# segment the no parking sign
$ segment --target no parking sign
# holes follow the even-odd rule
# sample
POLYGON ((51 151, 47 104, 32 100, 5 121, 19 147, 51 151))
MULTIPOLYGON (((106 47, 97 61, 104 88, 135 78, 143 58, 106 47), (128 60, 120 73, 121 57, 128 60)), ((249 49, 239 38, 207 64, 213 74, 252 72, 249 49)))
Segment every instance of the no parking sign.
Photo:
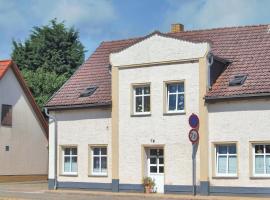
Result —
POLYGON ((199 124, 199 119, 197 115, 193 113, 192 113, 189 118, 189 124, 192 128, 189 132, 188 136, 190 141, 193 143, 191 144, 194 144, 198 142, 199 138, 199 134, 197 128, 198 130, 199 124))
POLYGON ((193 113, 192 113, 189 118, 189 125, 193 128, 198 128, 199 124, 199 119, 197 115, 193 113))
POLYGON ((198 127, 199 129, 199 118, 196 114, 192 113, 189 118, 189 124, 192 129, 189 131, 188 136, 189 139, 192 144, 192 178, 193 190, 193 194, 196 195, 196 150, 197 152, 196 147, 198 146, 199 136, 198 127))

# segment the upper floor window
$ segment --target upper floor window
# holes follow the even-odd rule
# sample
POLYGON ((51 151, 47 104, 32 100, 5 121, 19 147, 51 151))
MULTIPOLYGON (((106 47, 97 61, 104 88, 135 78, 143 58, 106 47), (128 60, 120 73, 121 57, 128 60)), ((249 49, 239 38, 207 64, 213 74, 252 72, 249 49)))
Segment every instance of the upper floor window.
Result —
POLYGON ((134 114, 149 114, 150 112, 150 86, 148 85, 141 85, 139 86, 134 86, 133 90, 134 94, 134 114))
POLYGON ((237 176, 237 153, 236 144, 221 144, 215 146, 216 152, 216 167, 215 165, 216 171, 216 175, 219 176, 237 176))
POLYGON ((77 147, 64 147, 63 150, 63 174, 72 175, 76 175, 77 173, 78 164, 77 163, 77 147))
POLYGON ((254 176, 270 176, 270 144, 253 144, 253 172, 254 176))
POLYGON ((2 106, 1 121, 1 125, 6 126, 12 126, 12 107, 11 105, 7 105, 3 104, 2 106))
POLYGON ((185 105, 184 98, 185 100, 184 93, 184 82, 178 82, 174 83, 167 83, 166 87, 167 93, 167 112, 170 113, 179 112, 183 112, 185 109, 185 105))

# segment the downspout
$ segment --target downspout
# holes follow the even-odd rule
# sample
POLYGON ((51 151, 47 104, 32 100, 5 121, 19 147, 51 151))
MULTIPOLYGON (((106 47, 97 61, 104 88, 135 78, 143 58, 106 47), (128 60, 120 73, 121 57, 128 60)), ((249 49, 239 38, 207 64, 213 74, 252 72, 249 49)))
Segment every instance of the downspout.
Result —
POLYGON ((55 156, 54 156, 55 158, 54 163, 55 161, 54 166, 54 190, 58 189, 57 188, 57 121, 55 116, 50 115, 47 108, 45 108, 45 114, 49 117, 49 121, 50 119, 55 123, 54 130, 55 136, 54 140, 55 138, 54 147, 54 152, 55 156))
MULTIPOLYGON (((207 58, 208 70, 207 68, 208 72, 207 70, 208 76, 208 81, 207 79, 208 83, 208 89, 211 89, 212 85, 211 84, 211 66, 213 65, 214 61, 214 57, 212 53, 208 53, 207 58)), ((210 49, 209 50, 210 52, 210 49)))

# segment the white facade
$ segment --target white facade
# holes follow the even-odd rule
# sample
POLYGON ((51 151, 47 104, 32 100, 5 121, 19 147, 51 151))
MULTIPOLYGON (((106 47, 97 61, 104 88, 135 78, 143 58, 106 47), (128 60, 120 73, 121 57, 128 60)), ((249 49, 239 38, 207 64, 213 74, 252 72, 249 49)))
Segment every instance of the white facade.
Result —
MULTIPOLYGON (((147 152, 149 148, 155 148, 160 147, 164 149, 164 171, 163 176, 164 182, 157 186, 162 188, 166 185, 175 185, 188 186, 192 185, 192 145, 188 138, 188 133, 190 129, 188 122, 189 116, 193 113, 199 113, 199 58, 206 56, 208 49, 208 43, 193 43, 165 37, 156 34, 118 53, 112 53, 110 59, 113 67, 118 67, 119 87, 119 166, 119 176, 120 184, 141 184, 143 177, 150 176, 149 168, 149 164, 147 160, 147 152), (167 93, 166 88, 169 83, 184 83, 184 110, 177 113, 167 113, 167 93), (135 114, 133 108, 135 103, 133 93, 134 85, 150 85, 150 113, 144 116, 135 114)), ((199 168, 197 172, 196 184, 199 184, 199 168)), ((197 166, 200 162, 198 149, 197 156, 197 166)))
MULTIPOLYGON (((199 67, 198 63, 188 63, 186 64, 177 64, 125 69, 119 71, 119 105, 119 159, 120 183, 127 183, 140 184, 142 180, 143 176, 147 176, 147 174, 142 174, 142 168, 145 161, 141 157, 142 145, 149 146, 164 145, 165 165, 165 184, 182 185, 188 185, 192 184, 192 161, 191 157, 192 151, 192 147, 187 135, 189 131, 188 118, 191 113, 198 113, 199 107, 199 82, 198 77, 199 67), (166 99, 164 93, 164 82, 179 80, 184 81, 185 85, 185 102, 186 108, 184 113, 170 115, 165 113, 166 99), (148 116, 136 116, 132 114, 132 83, 150 83, 151 95, 151 114, 148 116), (152 138, 156 142, 151 142, 152 138)), ((199 155, 196 160, 199 166, 199 155)))
POLYGON ((3 104, 10 105, 12 106, 12 127, 0 125, 0 164, 0 175, 44 175, 48 174, 48 143, 45 132, 40 123, 33 108, 29 102, 22 88, 14 74, 10 67, 0 82, 0 113, 2 112, 1 108, 3 104), (9 152, 4 148, 7 146, 9 147, 9 152))
MULTIPOLYGON (((111 108, 106 109, 96 108, 56 111, 51 113, 57 120, 58 144, 58 178, 58 182, 91 183, 112 183, 116 176, 121 188, 136 189, 142 185, 142 179, 149 175, 149 156, 148 149, 153 148, 159 148, 164 150, 164 165, 164 172, 160 173, 163 178, 159 186, 164 188, 171 187, 166 192, 191 192, 192 182, 192 146, 188 138, 188 134, 191 128, 188 123, 189 116, 193 113, 206 118, 200 120, 206 124, 200 124, 201 132, 205 131, 201 136, 207 144, 199 143, 196 162, 197 167, 195 184, 198 186, 206 188, 207 192, 220 193, 246 193, 241 187, 251 187, 250 193, 256 193, 256 187, 265 187, 270 184, 269 176, 259 177, 253 177, 254 160, 252 151, 252 144, 270 144, 269 134, 270 130, 269 122, 270 116, 270 101, 261 99, 241 100, 232 100, 205 103, 202 94, 207 86, 208 81, 202 78, 208 77, 203 73, 207 71, 207 63, 202 63, 209 51, 208 43, 192 43, 162 36, 157 33, 128 48, 110 55, 110 61, 113 69, 112 77, 117 71, 116 84, 112 86, 113 94, 117 94, 117 101, 112 104, 118 108, 116 115, 111 114, 111 108), (216 172, 216 160, 215 145, 225 145, 234 143, 236 147, 237 165, 236 176, 219 176, 216 172), (94 177, 89 174, 91 155, 89 151, 89 145, 106 145, 108 149, 108 175, 104 177, 94 177), (184 109, 178 112, 172 113, 167 112, 167 92, 166 88, 168 83, 184 83, 184 109), (71 176, 61 175, 61 164, 62 154, 60 149, 64 146, 78 146, 78 174, 71 176), (135 97, 134 90, 138 86, 150 86, 150 110, 143 113, 134 112, 135 97), (114 160, 112 160, 113 144, 116 144, 117 152, 120 162, 115 165, 118 169, 113 177, 114 160), (209 153, 203 161, 203 153, 202 144, 209 153), (114 125, 112 116, 116 116, 117 120, 114 125), (206 171, 202 170, 207 165, 206 171), (116 135, 112 132, 116 130, 116 135), (207 186, 202 186, 204 182, 207 186)), ((50 145, 50 171, 49 178, 54 180, 54 146, 50 145)), ((54 125, 53 122, 50 126, 50 144, 54 144, 54 125)), ((264 188, 264 193, 270 194, 270 188, 264 188)))
POLYGON ((227 186, 250 187, 264 187, 270 184, 270 180, 265 177, 255 177, 253 174, 253 159, 251 147, 251 143, 266 143, 270 144, 270 135, 269 137, 270 129, 269 123, 270 115, 270 99, 260 100, 249 99, 251 100, 233 101, 229 101, 221 103, 210 104, 208 105, 209 113, 209 157, 210 158, 209 169, 210 181, 213 186, 227 186), (234 178, 225 178, 227 177, 220 178, 215 176, 213 168, 214 163, 213 161, 214 157, 211 153, 213 150, 213 143, 222 143, 225 142, 236 142, 238 149, 238 175, 234 178))
MULTIPOLYGON (((56 117, 57 123, 57 130, 58 138, 57 136, 58 150, 57 158, 58 164, 57 173, 58 175, 57 180, 63 182, 90 182, 107 183, 111 183, 111 121, 111 109, 81 109, 79 110, 75 110, 59 111, 51 112, 50 114, 56 117), (92 146, 100 146, 107 146, 108 156, 108 174, 105 176, 95 176, 91 174, 91 168, 90 161, 91 157, 90 148, 92 146), (70 146, 77 147, 78 155, 78 170, 76 175, 64 175, 62 165, 63 167, 63 152, 60 150, 64 147, 68 147, 70 146)), ((54 158, 54 145, 50 145, 50 149, 49 151, 50 157, 49 164, 49 179, 54 179, 54 158)), ((54 129, 55 123, 51 122, 49 126, 50 130, 50 144, 54 144, 54 129)))

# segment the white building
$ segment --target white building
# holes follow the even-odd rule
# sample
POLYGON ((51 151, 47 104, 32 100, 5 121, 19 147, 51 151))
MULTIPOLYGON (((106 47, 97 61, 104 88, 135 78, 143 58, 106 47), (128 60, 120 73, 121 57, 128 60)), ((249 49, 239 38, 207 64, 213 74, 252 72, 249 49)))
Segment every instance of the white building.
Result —
POLYGON ((49 176, 49 188, 77 188, 118 191, 143 191, 142 178, 149 176, 155 179, 157 193, 191 193, 193 189, 192 162, 192 146, 188 138, 190 128, 188 121, 192 112, 199 116, 200 123, 198 129, 200 139, 197 145, 195 182, 198 192, 203 195, 216 194, 257 194, 270 195, 270 187, 266 187, 270 182, 270 123, 270 78, 269 55, 270 39, 267 25, 226 28, 192 31, 183 31, 183 26, 177 24, 173 26, 173 32, 165 34, 155 32, 145 37, 117 41, 103 42, 90 57, 52 98, 47 105, 52 119, 50 123, 49 176))
POLYGON ((48 172, 48 125, 35 101, 25 83, 20 72, 15 63, 10 60, 0 60, 0 116, 1 114, 0 130, 0 182, 13 181, 47 180, 48 172))

